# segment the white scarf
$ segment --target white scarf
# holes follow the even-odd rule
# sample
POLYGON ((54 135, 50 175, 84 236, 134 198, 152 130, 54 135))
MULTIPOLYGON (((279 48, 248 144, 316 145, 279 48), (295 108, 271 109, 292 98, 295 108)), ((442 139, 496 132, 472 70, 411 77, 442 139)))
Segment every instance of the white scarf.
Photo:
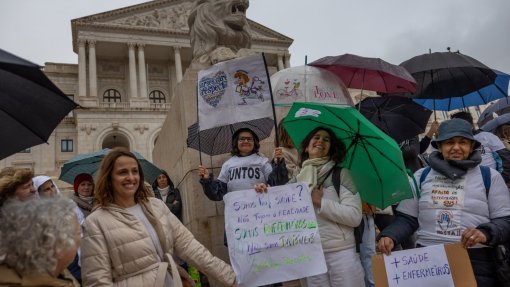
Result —
POLYGON ((169 186, 168 186, 164 188, 157 187, 157 188, 160 193, 162 197, 166 197, 168 195, 169 191, 169 186))
POLYGON ((320 179, 322 184, 324 179, 323 179, 330 170, 334 167, 335 163, 328 158, 330 157, 320 157, 322 158, 317 158, 305 160, 302 164, 302 167, 298 175, 296 176, 297 182, 304 182, 308 183, 309 190, 312 191, 319 182, 320 179))

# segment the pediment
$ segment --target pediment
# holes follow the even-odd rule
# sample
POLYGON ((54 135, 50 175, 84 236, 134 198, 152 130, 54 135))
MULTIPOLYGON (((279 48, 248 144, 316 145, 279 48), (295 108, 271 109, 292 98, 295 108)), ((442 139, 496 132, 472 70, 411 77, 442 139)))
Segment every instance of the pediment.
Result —
MULTIPOLYGON (((190 13, 195 1, 177 0, 161 0, 159 1, 153 1, 101 13, 83 17, 72 20, 73 32, 73 38, 75 37, 77 30, 90 28, 104 30, 121 30, 132 31, 161 32, 173 34, 188 34, 189 30, 187 22, 190 13)), ((253 40, 285 42, 291 44, 292 39, 249 19, 253 40)))

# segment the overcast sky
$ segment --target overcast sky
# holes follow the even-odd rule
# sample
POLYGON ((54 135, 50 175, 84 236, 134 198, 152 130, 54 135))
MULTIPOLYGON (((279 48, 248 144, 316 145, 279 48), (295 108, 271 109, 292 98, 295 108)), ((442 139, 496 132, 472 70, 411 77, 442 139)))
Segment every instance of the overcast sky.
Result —
MULTIPOLYGON (((446 47, 450 47, 479 60, 488 66, 510 73, 510 0, 430 0, 424 1, 410 0, 251 0, 247 13, 247 17, 295 40, 290 49, 292 66, 303 65, 308 54, 308 63, 324 56, 349 53, 370 57, 378 57, 392 63, 397 64, 414 56, 432 51, 446 51, 446 47)), ((137 0, 0 0, 0 48, 18 55, 43 66, 44 62, 77 63, 77 55, 72 51, 71 30, 71 19, 145 2, 137 0)))

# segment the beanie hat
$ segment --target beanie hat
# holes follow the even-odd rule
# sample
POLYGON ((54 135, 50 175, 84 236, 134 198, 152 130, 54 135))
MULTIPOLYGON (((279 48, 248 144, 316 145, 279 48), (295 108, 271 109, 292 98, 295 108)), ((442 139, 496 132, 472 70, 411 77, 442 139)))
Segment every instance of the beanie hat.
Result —
POLYGON ((75 177, 73 187, 75 192, 77 194, 79 185, 84 181, 88 181, 92 183, 92 184, 94 183, 93 179, 91 175, 87 173, 81 173, 75 177))

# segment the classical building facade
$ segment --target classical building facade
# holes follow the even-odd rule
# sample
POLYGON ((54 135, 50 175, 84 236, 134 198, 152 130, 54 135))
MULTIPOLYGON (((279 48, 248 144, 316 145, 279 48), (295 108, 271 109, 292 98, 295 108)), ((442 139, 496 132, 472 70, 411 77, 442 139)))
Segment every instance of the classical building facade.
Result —
MULTIPOLYGON (((187 20, 194 1, 176 0, 158 0, 144 3, 71 20, 73 51, 78 55, 78 64, 45 63, 44 72, 61 90, 79 104, 80 108, 76 109, 65 118, 49 138, 48 143, 33 147, 0 161, 0 168, 8 166, 32 168, 36 174, 45 174, 58 178, 62 164, 77 154, 95 151, 109 147, 124 146, 136 151, 152 161, 152 152, 174 95, 174 88, 182 79, 184 73, 191 63, 192 58, 187 20)), ((252 50, 265 52, 270 74, 290 66, 290 55, 288 49, 293 40, 256 22, 249 20, 252 37, 252 50)))

